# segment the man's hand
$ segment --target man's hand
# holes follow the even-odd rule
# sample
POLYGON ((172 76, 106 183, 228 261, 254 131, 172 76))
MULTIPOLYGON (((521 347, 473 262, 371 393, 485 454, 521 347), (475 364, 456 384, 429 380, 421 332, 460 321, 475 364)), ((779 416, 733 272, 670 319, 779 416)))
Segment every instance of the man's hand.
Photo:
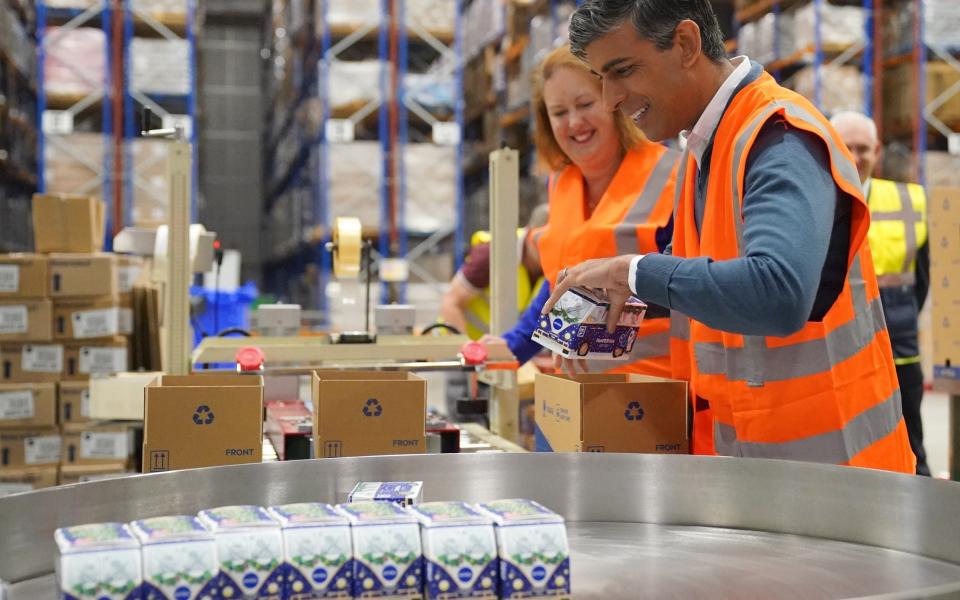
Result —
POLYGON ((611 334, 615 331, 626 302, 632 294, 628 282, 630 264, 635 255, 625 255, 612 258, 590 260, 568 269, 564 269, 559 273, 557 282, 542 311, 543 315, 549 313, 565 292, 574 287, 603 289, 610 303, 607 319, 607 329, 611 334))

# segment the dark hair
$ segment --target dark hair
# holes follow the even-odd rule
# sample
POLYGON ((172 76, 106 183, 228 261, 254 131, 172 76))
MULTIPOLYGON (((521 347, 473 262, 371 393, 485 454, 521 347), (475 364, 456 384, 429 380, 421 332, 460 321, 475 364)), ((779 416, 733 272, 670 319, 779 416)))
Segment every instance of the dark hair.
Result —
POLYGON ((584 59, 586 46, 598 38, 612 31, 629 19, 638 34, 654 43, 660 51, 672 48, 674 35, 677 25, 684 20, 692 20, 700 28, 702 51, 712 62, 718 62, 726 56, 722 32, 709 0, 586 0, 572 15, 569 30, 569 37, 573 54, 584 59))

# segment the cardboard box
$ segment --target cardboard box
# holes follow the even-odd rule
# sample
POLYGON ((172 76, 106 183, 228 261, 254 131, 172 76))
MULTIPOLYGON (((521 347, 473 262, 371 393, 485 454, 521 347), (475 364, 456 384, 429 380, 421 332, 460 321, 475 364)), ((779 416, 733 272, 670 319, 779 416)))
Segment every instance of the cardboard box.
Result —
POLYGON ((77 590, 95 590, 90 594, 82 594, 82 598, 121 598, 128 599, 139 598, 143 581, 142 574, 140 545, 127 525, 120 523, 102 523, 60 528, 55 531, 55 539, 58 549, 56 564, 58 598, 74 598, 77 590))
POLYGON ((69 343, 64 345, 64 369, 61 380, 68 381, 85 381, 90 379, 91 375, 110 375, 129 370, 129 342, 127 338, 117 337, 103 339, 69 343))
POLYGON ((75 465, 118 464, 129 464, 134 453, 134 430, 126 423, 111 423, 92 422, 86 423, 63 425, 61 466, 75 465))
POLYGON ((578 452, 623 452, 684 454, 689 452, 687 429, 687 382, 629 374, 599 374, 570 377, 539 374, 537 378, 535 396, 537 451, 578 452))
POLYGON ((58 469, 54 467, 28 467, 30 468, 10 469, 0 470, 0 497, 11 494, 26 492, 56 486, 58 479, 58 469))
POLYGON ((52 383, 39 383, 37 384, 0 384, 0 429, 21 428, 35 428, 54 427, 57 423, 56 385, 52 383))
POLYGON ((960 188, 934 188, 929 195, 929 243, 931 258, 931 281, 934 378, 960 379, 960 188))
POLYGON ((59 424, 90 422, 90 397, 89 382, 61 382, 58 386, 59 424))
POLYGON ((132 300, 129 296, 124 300, 110 296, 98 298, 82 299, 58 299, 53 305, 53 337, 58 340, 84 340, 133 334, 133 321, 132 300))
POLYGON ((48 267, 46 257, 38 254, 0 254, 0 299, 21 298, 42 298, 47 295, 48 267))
POLYGON ((142 257, 130 255, 117 254, 118 292, 122 295, 131 294, 136 283, 143 281, 141 277, 145 276, 146 266, 146 262, 142 257))
POLYGON ((106 463, 104 464, 61 465, 60 472, 59 484, 64 485, 109 479, 128 476, 137 474, 128 469, 127 465, 123 463, 106 463))
POLYGON ((166 376, 158 378, 145 388, 145 424, 143 454, 143 472, 151 472, 234 464, 259 463, 262 458, 262 377, 242 375, 191 375, 187 376, 166 376))
POLYGON ((313 376, 314 430, 315 457, 361 456, 392 454, 416 454, 425 452, 426 380, 413 374, 396 372, 337 371, 316 371, 313 376))
POLYGON ((97 197, 61 194, 34 194, 32 205, 35 245, 37 252, 43 253, 66 252, 90 253, 102 250, 105 237, 105 214, 104 203, 97 197))
POLYGON ((116 296, 119 292, 117 256, 107 253, 96 253, 94 254, 52 254, 49 258, 48 268, 49 274, 49 294, 51 298, 70 298, 116 296))
POLYGON ((18 300, 0 300, 0 342, 44 342, 52 340, 52 303, 48 300, 24 299, 18 300))
POLYGON ((94 378, 89 382, 88 401, 88 416, 93 419, 112 420, 131 420, 142 421, 144 417, 144 389, 155 379, 163 375, 161 372, 124 372, 110 377, 100 377, 94 378))
POLYGON ((132 522, 130 526, 134 534, 140 540, 144 586, 143 598, 197 600, 219 597, 218 582, 219 568, 214 535, 194 516, 163 516, 132 522))
POLYGON ((56 382, 63 376, 64 366, 64 346, 59 344, 5 344, 0 346, 0 382, 7 383, 56 382))
POLYGON ((57 428, 40 428, 27 430, 12 430, 0 431, 0 469, 42 466, 57 466, 60 461, 62 442, 60 432, 57 428))
POLYGON ((609 301, 584 288, 573 288, 564 294, 548 315, 541 315, 537 328, 532 335, 532 339, 549 350, 566 358, 574 358, 600 360, 629 360, 647 305, 632 297, 620 317, 616 330, 612 334, 607 331, 606 321, 609 310, 609 301))

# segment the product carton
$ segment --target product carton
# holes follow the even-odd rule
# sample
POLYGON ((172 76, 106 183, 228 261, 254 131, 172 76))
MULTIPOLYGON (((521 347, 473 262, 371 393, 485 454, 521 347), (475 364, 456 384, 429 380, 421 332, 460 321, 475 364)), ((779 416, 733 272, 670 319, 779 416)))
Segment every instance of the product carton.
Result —
POLYGON ((43 298, 47 295, 48 279, 48 272, 47 257, 36 254, 0 254, 0 299, 25 298, 43 298))
POLYGON ((426 380, 413 374, 396 372, 320 371, 313 374, 315 457, 335 457, 398 454, 417 454, 425 452, 426 380))
POLYGON ((519 598, 529 599, 536 598, 566 599, 571 598, 569 549, 564 521, 560 515, 531 500, 516 499, 495 501, 479 505, 480 510, 490 515, 494 521, 500 562, 500 597, 504 600, 519 598))
POLYGON ((410 482, 358 482, 348 496, 348 502, 373 501, 391 502, 403 506, 415 505, 422 500, 422 493, 423 483, 419 481, 410 482))
POLYGON ((59 420, 60 424, 77 423, 90 421, 90 399, 89 382, 60 382, 58 386, 59 420))
POLYGON ((126 463, 112 463, 108 464, 70 465, 60 466, 59 485, 75 484, 135 475, 136 473, 129 471, 126 463))
POLYGON ((339 505, 338 509, 349 518, 351 525, 354 564, 353 593, 355 598, 402 598, 417 599, 422 598, 422 555, 418 519, 395 504, 387 502, 367 501, 339 505))
POLYGON ((133 311, 128 297, 126 302, 110 296, 97 298, 63 299, 53 303, 53 337, 58 340, 84 340, 122 335, 129 335, 133 333, 133 311))
POLYGON ((0 497, 11 494, 31 491, 57 485, 58 477, 58 467, 25 467, 14 469, 0 469, 0 497))
POLYGON ((127 338, 121 337, 114 337, 78 342, 69 342, 64 345, 64 371, 62 375, 62 381, 88 381, 92 375, 109 375, 129 370, 129 342, 127 338))
POLYGON ((0 384, 0 429, 20 428, 55 427, 57 422, 56 385, 51 383, 41 383, 37 384, 0 384))
POLYGON ((145 415, 143 455, 143 472, 150 472, 245 463, 260 463, 262 456, 262 377, 246 375, 190 375, 186 376, 164 376, 156 379, 145 388, 145 415))
POLYGON ((0 382, 9 383, 57 382, 62 377, 64 370, 64 346, 59 344, 2 344, 0 348, 0 382))
POLYGON ((687 429, 687 382, 630 374, 590 374, 573 377, 537 374, 535 395, 536 445, 537 451, 577 452, 624 452, 684 454, 689 452, 687 429))
POLYGON ((497 548, 492 519, 462 502, 432 502, 411 507, 407 509, 419 518, 421 525, 421 535, 425 569, 425 595, 428 600, 465 598, 494 600, 498 598, 499 565, 497 548))
POLYGON ((646 311, 646 305, 633 297, 629 300, 621 315, 614 333, 607 333, 606 320, 609 309, 609 302, 591 291, 581 288, 573 288, 564 293, 549 314, 541 315, 537 328, 532 335, 532 339, 553 352, 567 358, 611 360, 628 360, 633 349, 639 328, 646 311))
POLYGON ((61 455, 62 441, 59 430, 52 428, 47 429, 13 430, 0 431, 0 470, 4 470, 9 467, 18 468, 40 466, 55 466, 59 464, 61 455))
POLYGON ((89 196, 58 194, 33 194, 32 212, 36 250, 41 253, 68 252, 78 252, 83 253, 96 252, 102 249, 105 235, 104 203, 97 198, 89 196))
POLYGON ((123 423, 106 423, 90 422, 86 423, 67 424, 63 426, 62 465, 128 464, 134 453, 134 429, 123 423))
POLYGON ((0 300, 0 342, 43 342, 52 340, 52 306, 50 300, 20 299, 18 300, 0 300))
POLYGON ((232 598, 281 600, 285 571, 283 564, 283 544, 280 524, 269 516, 265 509, 255 506, 228 506, 201 511, 199 517, 202 523, 214 533, 220 572, 219 598, 232 598))
POLYGON ((168 516, 135 521, 129 525, 141 544, 143 583, 143 598, 153 600, 201 600, 215 597, 218 590, 219 567, 213 534, 203 526, 197 518, 192 516, 168 516))
POLYGON ((933 188, 929 198, 929 243, 931 263, 930 283, 932 302, 933 359, 934 378, 960 380, 960 188, 933 188))
POLYGON ((117 295, 119 291, 117 260, 115 255, 107 253, 97 253, 93 254, 52 254, 49 258, 49 296, 55 299, 85 297, 112 297, 117 295))
POLYGON ((137 600, 141 599, 142 574, 139 544, 127 525, 120 523, 105 523, 76 526, 57 529, 54 536, 58 549, 56 572, 59 593, 57 597, 63 600, 137 600))
POLYGON ((352 551, 351 532, 348 519, 328 504, 318 503, 301 503, 272 507, 267 510, 273 518, 281 523, 283 532, 284 556, 287 574, 284 598, 299 600, 315 600, 331 598, 352 598, 352 551))

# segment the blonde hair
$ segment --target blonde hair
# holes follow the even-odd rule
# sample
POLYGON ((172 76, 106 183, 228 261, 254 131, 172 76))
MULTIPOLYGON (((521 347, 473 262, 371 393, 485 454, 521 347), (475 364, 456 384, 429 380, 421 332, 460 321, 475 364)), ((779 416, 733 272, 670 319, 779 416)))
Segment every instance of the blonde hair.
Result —
MULTIPOLYGON (((564 68, 572 68, 588 75, 596 89, 600 91, 600 82, 593 77, 589 67, 571 53, 569 45, 564 45, 553 50, 541 63, 534 73, 532 92, 532 109, 535 116, 535 125, 534 140, 541 166, 548 171, 559 171, 572 162, 560 147, 553 133, 544 96, 544 85, 557 70, 564 68)), ((621 147, 625 152, 634 148, 647 140, 642 133, 626 115, 617 110, 613 116, 621 147)))

